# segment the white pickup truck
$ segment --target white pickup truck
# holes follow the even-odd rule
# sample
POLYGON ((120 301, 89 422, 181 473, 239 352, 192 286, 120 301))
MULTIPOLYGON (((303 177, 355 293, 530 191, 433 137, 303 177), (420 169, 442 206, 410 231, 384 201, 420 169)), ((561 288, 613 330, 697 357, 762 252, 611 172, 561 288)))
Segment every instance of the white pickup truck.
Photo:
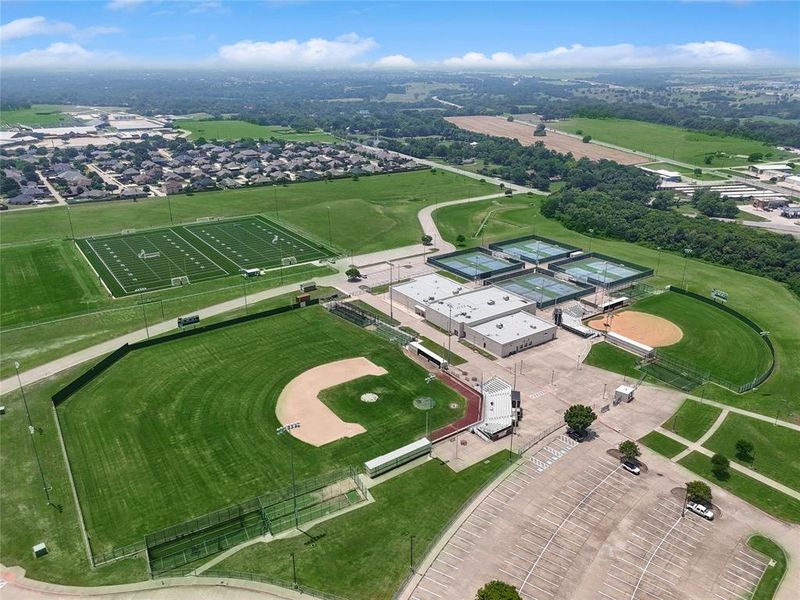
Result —
POLYGON ((689 501, 686 505, 687 509, 704 518, 710 521, 714 519, 714 512, 708 508, 704 505, 700 503, 689 501))

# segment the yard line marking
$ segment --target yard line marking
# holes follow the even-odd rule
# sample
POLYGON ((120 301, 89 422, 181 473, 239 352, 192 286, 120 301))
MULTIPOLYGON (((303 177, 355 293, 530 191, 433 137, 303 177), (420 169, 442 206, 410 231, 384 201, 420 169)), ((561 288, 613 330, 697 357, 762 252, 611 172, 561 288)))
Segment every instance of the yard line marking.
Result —
POLYGON ((119 280, 114 273, 108 266, 105 262, 102 257, 95 248, 91 240, 87 239, 86 241, 93 252, 99 259, 109 273, 125 293, 129 293, 127 289, 119 280))
MULTIPOLYGON (((227 273, 227 271, 221 267, 207 255, 199 250, 192 244, 187 240, 181 236, 179 232, 175 228, 174 233, 188 245, 198 253, 204 257, 212 264, 218 269, 224 273, 227 273)), ((196 238, 201 241, 205 242, 200 238, 193 234, 188 228, 183 228, 190 233, 196 238)), ((210 247, 210 244, 205 243, 210 247)))

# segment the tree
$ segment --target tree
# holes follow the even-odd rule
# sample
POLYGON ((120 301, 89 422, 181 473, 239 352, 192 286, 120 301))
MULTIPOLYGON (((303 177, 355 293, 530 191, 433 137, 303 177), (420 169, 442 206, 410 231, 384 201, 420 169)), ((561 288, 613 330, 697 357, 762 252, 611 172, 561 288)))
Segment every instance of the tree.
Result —
POLYGON ((730 462, 728 458, 723 455, 715 453, 711 459, 712 471, 718 479, 727 479, 729 475, 729 470, 730 462))
POLYGON ((693 174, 697 177, 701 176, 702 174, 702 169, 698 168, 696 168, 693 170, 693 174))
POLYGON ((736 456, 741 460, 747 462, 752 462, 753 456, 754 447, 753 443, 748 440, 741 439, 736 442, 735 446, 736 452, 736 456))
POLYGON ((711 488, 703 481, 692 481, 686 483, 687 498, 692 501, 710 505, 712 498, 711 488))
POLYGON ((545 136, 546 136, 546 128, 544 124, 545 123, 539 123, 536 127, 533 135, 538 137, 545 136))
POLYGON ((760 161, 764 159, 763 153, 759 152, 753 152, 747 158, 748 162, 755 162, 760 161))
POLYGON ((425 234, 421 237, 422 244, 427 246, 431 244, 433 240, 432 236, 425 234))
POLYGON ((507 121, 509 122, 513 122, 514 121, 514 117, 510 115, 507 117, 507 121))
POLYGON ((355 281, 361 279, 361 274, 359 270, 355 267, 351 267, 345 271, 346 276, 347 276, 349 281, 355 281))
POLYGON ((588 143, 592 140, 592 136, 590 135, 584 135, 582 138, 582 142, 584 143, 588 143))
POLYGON ((597 416, 591 408, 584 405, 577 404, 569 407, 564 414, 564 420, 568 427, 575 431, 582 432, 586 431, 591 424, 596 420, 597 416))
POLYGON ((704 159, 704 164, 709 165, 711 165, 713 160, 713 157, 710 155, 706 155, 704 159))
POLYGON ((460 246, 464 244, 466 240, 465 236, 463 234, 459 234, 456 238, 456 244, 460 246))
POLYGON ((479 589, 476 595, 476 600, 521 600, 521 597, 514 586, 498 580, 493 580, 479 589))
POLYGON ((505 196, 512 196, 513 194, 513 190, 509 188, 506 188, 504 192, 505 196))
POLYGON ((619 444, 618 449, 624 458, 631 460, 638 458, 641 454, 640 450, 637 444, 630 440, 625 440, 619 444))

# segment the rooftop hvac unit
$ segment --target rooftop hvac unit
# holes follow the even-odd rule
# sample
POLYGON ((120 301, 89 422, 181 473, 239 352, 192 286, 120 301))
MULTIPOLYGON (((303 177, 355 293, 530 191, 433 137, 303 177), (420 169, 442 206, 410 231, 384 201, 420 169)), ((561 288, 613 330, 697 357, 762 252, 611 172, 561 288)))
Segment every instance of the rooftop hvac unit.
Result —
POLYGON ((501 323, 497 323, 496 326, 498 329, 502 329, 503 328, 503 324, 501 323))
POLYGON ((508 295, 504 295, 503 298, 506 301, 510 300, 510 297, 508 295))
POLYGON ((491 299, 487 301, 489 305, 494 305, 495 303, 496 302, 492 299, 491 299))

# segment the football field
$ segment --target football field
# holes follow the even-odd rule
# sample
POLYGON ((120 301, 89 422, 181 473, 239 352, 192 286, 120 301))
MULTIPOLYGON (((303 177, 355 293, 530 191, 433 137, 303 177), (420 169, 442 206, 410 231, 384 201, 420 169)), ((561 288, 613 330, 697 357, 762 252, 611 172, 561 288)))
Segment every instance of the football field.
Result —
POLYGON ((245 269, 271 269, 283 265, 303 263, 334 256, 334 252, 328 248, 261 216, 254 216, 228 220, 218 220, 139 232, 129 231, 112 236, 85 238, 77 240, 78 245, 112 294, 117 297, 236 274, 245 269))

